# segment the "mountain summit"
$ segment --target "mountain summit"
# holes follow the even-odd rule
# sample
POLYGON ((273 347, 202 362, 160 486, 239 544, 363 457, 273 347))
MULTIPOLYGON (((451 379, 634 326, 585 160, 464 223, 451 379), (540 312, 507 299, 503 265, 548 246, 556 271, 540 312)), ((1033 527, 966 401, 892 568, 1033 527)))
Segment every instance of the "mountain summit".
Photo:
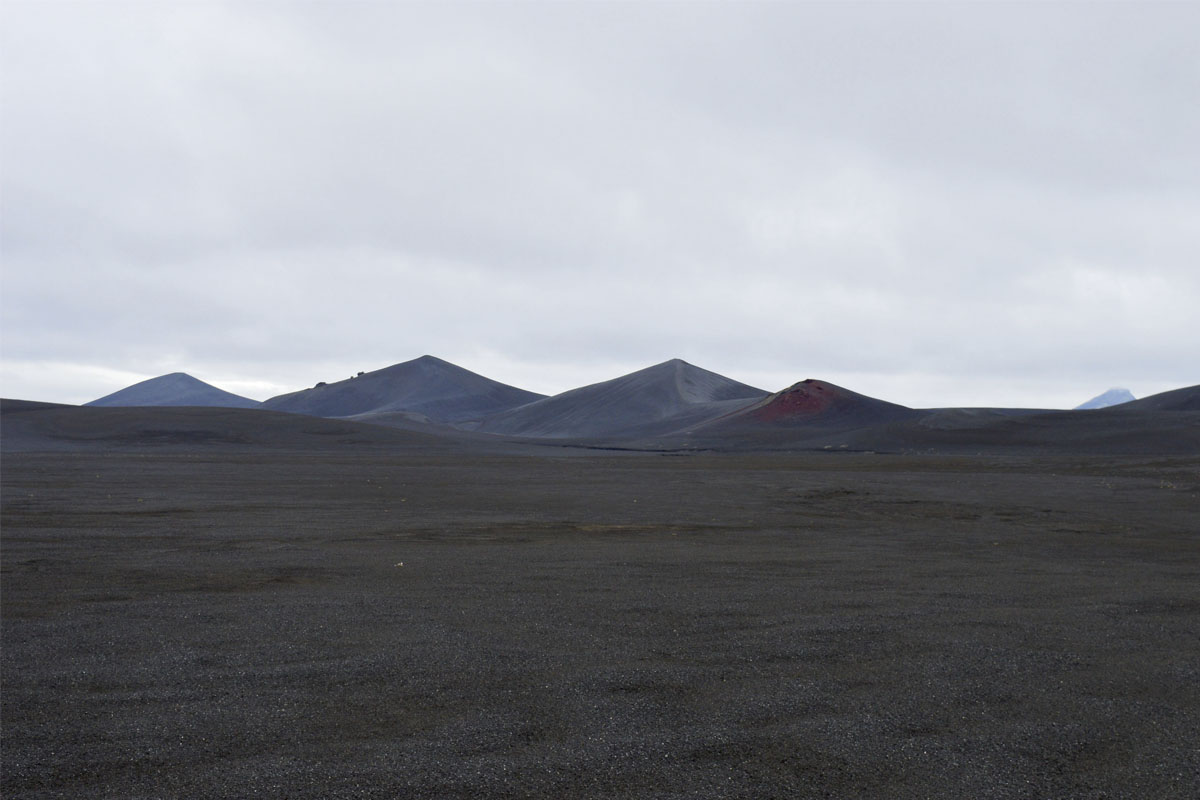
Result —
POLYGON ((1076 407, 1075 410, 1087 410, 1104 408, 1135 400, 1135 396, 1127 389, 1123 388, 1112 388, 1076 407))
POLYGON ((242 408, 255 408, 259 406, 259 402, 220 389, 185 373, 175 372, 140 382, 85 404, 91 407, 169 406, 196 406, 242 408))
POLYGON ((729 412, 765 396, 766 392, 677 359, 673 359, 614 379, 571 390, 485 419, 478 428, 484 432, 520 436, 554 438, 595 437, 617 435, 651 435, 670 432, 729 412))
POLYGON ((414 412, 437 422, 457 422, 480 418, 537 400, 544 396, 495 381, 433 356, 425 356, 333 383, 319 383, 315 387, 270 398, 262 404, 265 409, 328 417, 339 417, 396 412, 414 412))

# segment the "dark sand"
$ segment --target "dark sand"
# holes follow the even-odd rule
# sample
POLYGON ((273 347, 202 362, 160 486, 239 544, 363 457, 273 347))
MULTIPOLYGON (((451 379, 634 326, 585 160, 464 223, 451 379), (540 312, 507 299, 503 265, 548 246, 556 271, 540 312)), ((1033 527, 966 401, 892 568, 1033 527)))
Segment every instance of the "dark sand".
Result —
POLYGON ((1200 459, 897 456, 837 454, 572 457, 480 455, 461 450, 278 451, 185 446, 112 452, 10 453, 3 458, 3 797, 245 797, 1196 798, 1200 793, 1200 459))

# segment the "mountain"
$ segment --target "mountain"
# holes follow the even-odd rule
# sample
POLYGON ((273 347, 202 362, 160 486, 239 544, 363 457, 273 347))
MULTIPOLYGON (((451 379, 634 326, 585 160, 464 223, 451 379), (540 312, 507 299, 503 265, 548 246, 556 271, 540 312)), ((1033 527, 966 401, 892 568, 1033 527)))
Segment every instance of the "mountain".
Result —
POLYGON ((531 408, 544 411, 543 426, 555 423, 575 431, 569 435, 551 434, 521 442, 481 432, 469 432, 434 423, 418 412, 384 412, 363 426, 352 419, 332 420, 253 409, 202 407, 83 407, 0 399, 0 451, 12 452, 171 448, 184 451, 215 447, 278 450, 329 450, 344 447, 453 447, 460 453, 556 451, 581 444, 627 450, 749 452, 821 451, 1037 457, 1055 455, 1099 457, 1194 455, 1200 452, 1200 385, 1173 390, 1104 409, 1060 411, 990 408, 912 409, 857 394, 825 382, 808 380, 770 396, 704 401, 738 384, 677 361, 533 403, 498 417, 526 418, 531 408), (619 432, 594 434, 591 442, 577 443, 568 439, 623 427, 619 432), (558 398, 572 400, 571 407, 549 402, 558 398), (707 392, 695 380, 708 376, 707 392))
POLYGON ((140 382, 85 404, 94 407, 180 406, 193 406, 243 408, 257 408, 260 402, 219 389, 182 372, 175 372, 140 382))
POLYGON ((416 359, 333 383, 320 383, 312 388, 270 398, 261 405, 265 409, 327 417, 340 417, 397 412, 411 412, 422 415, 435 422, 457 422, 480 418, 537 400, 544 396, 495 381, 435 357, 427 355, 416 359))
POLYGON ((1112 388, 1076 407, 1075 410, 1088 410, 1104 408, 1128 402, 1135 399, 1134 395, 1127 389, 1121 388, 1112 388))
POLYGON ((766 430, 796 428, 819 428, 825 430, 846 430, 919 417, 926 412, 869 397, 820 380, 806 379, 733 413, 712 421, 698 429, 710 432, 725 430, 766 430))
POLYGON ((479 431, 516 436, 552 438, 584 438, 623 435, 653 435, 672 431, 720 416, 765 396, 765 392, 675 358, 621 377, 564 392, 485 419, 478 427, 479 431))

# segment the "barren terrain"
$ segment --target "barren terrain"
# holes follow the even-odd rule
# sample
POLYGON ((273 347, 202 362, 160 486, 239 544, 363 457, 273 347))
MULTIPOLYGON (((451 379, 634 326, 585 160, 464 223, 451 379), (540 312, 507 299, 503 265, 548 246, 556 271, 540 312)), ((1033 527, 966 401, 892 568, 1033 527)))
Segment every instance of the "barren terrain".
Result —
POLYGON ((416 436, 409 447, 336 445, 285 450, 205 442, 5 455, 3 462, 3 794, 6 798, 95 797, 723 797, 1193 798, 1200 790, 1200 459, 1135 457, 912 456, 833 453, 580 456, 565 448, 502 453, 427 446, 416 436))

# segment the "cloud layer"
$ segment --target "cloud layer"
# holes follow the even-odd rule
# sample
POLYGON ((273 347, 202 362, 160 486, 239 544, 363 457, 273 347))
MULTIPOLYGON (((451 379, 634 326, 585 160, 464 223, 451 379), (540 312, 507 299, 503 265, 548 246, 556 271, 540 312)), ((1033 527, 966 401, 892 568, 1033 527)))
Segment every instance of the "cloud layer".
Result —
POLYGON ((1142 394, 1197 382, 1200 291, 1200 60, 1191 34, 1200 27, 1197 5, 659 4, 7 3, 3 28, 3 395, 75 402, 89 400, 139 379, 178 369, 255 398, 430 353, 535 391, 556 392, 677 356, 769 390, 815 376, 902 403, 1071 406, 1115 384, 1142 394))

